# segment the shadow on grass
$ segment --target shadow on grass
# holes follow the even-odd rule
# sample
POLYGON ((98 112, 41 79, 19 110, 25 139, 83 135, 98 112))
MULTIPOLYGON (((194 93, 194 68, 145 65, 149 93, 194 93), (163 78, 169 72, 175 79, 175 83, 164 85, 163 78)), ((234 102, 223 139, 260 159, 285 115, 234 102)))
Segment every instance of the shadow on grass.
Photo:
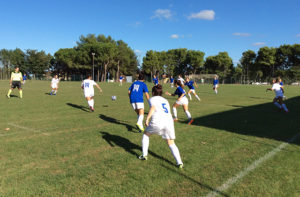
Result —
MULTIPOLYGON (((279 110, 272 102, 268 103, 244 107, 212 114, 206 116, 195 118, 193 125, 197 125, 226 131, 240 134, 272 139, 286 142, 287 141, 298 133, 300 132, 300 96, 292 98, 285 101, 287 107, 289 108, 290 112, 288 113, 279 110)), ((299 144, 299 140, 298 142, 290 142, 292 143, 299 144)))
POLYGON ((167 169, 172 172, 177 174, 192 182, 196 184, 202 188, 209 190, 211 192, 213 191, 217 193, 222 196, 227 197, 228 197, 230 196, 226 194, 211 187, 194 179, 190 177, 184 173, 184 169, 182 172, 180 169, 176 170, 172 168, 168 167, 164 165, 160 165, 163 167, 167 169))
POLYGON ((74 104, 70 103, 66 103, 67 105, 72 107, 75 108, 79 109, 86 112, 90 112, 89 108, 85 106, 74 104))
POLYGON ((137 133, 139 132, 135 130, 135 127, 131 126, 133 125, 130 125, 123 121, 115 119, 116 118, 109 117, 105 115, 101 114, 100 113, 99 118, 100 118, 108 122, 114 123, 117 124, 126 126, 127 130, 131 132, 137 133))
POLYGON ((47 95, 52 95, 49 93, 44 93, 47 95))
MULTIPOLYGON (((137 157, 140 155, 136 152, 137 149, 140 153, 142 151, 142 147, 137 145, 133 143, 129 140, 128 139, 117 135, 113 135, 106 132, 101 131, 100 134, 102 134, 102 138, 107 141, 108 145, 109 143, 111 147, 118 146, 122 148, 127 152, 137 157)), ((156 158, 164 161, 170 164, 171 165, 176 166, 175 164, 163 157, 158 155, 155 153, 149 150, 148 152, 149 154, 150 155, 156 158)))

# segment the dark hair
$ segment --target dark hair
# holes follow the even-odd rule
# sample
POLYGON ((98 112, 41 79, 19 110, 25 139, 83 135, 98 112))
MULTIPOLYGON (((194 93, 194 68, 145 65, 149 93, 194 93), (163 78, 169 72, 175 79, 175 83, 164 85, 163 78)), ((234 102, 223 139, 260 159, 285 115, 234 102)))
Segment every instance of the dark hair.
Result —
POLYGON ((176 84, 179 86, 182 86, 182 84, 180 80, 176 80, 175 83, 176 84))
POLYGON ((139 74, 138 79, 139 80, 144 80, 144 75, 143 74, 139 74))
POLYGON ((155 96, 162 96, 163 92, 162 87, 160 84, 157 85, 152 88, 152 95, 155 96))

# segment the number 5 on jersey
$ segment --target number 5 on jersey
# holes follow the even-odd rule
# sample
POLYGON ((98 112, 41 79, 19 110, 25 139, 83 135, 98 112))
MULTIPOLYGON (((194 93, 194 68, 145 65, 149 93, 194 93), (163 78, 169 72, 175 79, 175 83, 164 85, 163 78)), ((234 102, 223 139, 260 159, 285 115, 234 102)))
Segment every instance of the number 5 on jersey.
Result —
POLYGON ((163 107, 165 113, 168 113, 168 109, 166 107, 166 103, 162 103, 162 107, 163 107))

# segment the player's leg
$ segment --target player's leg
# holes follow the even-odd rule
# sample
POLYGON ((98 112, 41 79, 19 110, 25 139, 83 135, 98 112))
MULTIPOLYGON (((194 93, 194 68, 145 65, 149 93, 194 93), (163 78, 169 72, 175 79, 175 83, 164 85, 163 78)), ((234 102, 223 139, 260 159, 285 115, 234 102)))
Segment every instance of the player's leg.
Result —
POLYGON ((54 95, 58 94, 57 93, 57 88, 58 87, 54 88, 54 95))
POLYGON ((190 125, 193 121, 192 117, 189 111, 188 110, 188 104, 183 104, 183 109, 186 114, 186 115, 188 118, 188 124, 190 125))
POLYGON ((18 88, 20 97, 21 99, 23 96, 22 88, 18 88))
POLYGON ((94 110, 94 106, 93 108, 94 105, 94 102, 93 97, 89 96, 87 96, 86 99, 88 103, 89 107, 93 113, 94 110))
POLYGON ((177 163, 177 165, 179 168, 183 168, 183 164, 180 154, 178 147, 176 145, 174 140, 168 139, 166 141, 171 151, 171 152, 177 163))
POLYGON ((281 105, 285 112, 289 112, 288 108, 286 106, 283 102, 283 97, 278 97, 278 101, 280 105, 281 105))
POLYGON ((188 91, 188 95, 190 99, 191 101, 192 99, 191 94, 189 94, 193 91, 191 90, 188 91))
POLYGON ((13 89, 14 89, 13 86, 12 84, 12 86, 9 90, 7 94, 7 97, 10 98, 10 95, 13 89))
POLYGON ((282 108, 281 104, 276 101, 278 101, 278 97, 275 97, 273 100, 274 105, 278 107, 280 110, 282 108))
POLYGON ((139 156, 139 159, 143 160, 147 160, 148 151, 149 147, 150 136, 151 134, 147 132, 144 132, 142 139, 142 154, 143 155, 139 156))
POLYGON ((144 106, 142 104, 144 103, 137 103, 137 115, 138 113, 137 121, 136 125, 139 130, 143 132, 144 130, 143 124, 144 114, 144 106))
POLYGON ((173 106, 172 110, 173 108, 174 121, 178 121, 177 114, 177 109, 175 109, 179 106, 181 106, 175 102, 173 105, 173 106))
POLYGON ((197 101, 201 101, 201 100, 197 94, 195 93, 195 89, 193 92, 194 96, 199 100, 197 101))

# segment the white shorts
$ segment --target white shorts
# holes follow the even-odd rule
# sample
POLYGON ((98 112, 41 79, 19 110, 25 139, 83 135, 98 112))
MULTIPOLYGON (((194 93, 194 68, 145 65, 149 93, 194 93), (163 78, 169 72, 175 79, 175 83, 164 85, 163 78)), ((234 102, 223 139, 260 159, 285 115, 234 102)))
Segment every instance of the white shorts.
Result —
POLYGON ((186 96, 183 97, 179 100, 181 101, 176 101, 176 104, 181 105, 188 105, 188 100, 186 96))
POLYGON ((144 109, 144 103, 131 103, 132 106, 134 110, 139 109, 144 109))
POLYGON ((88 97, 94 97, 94 92, 84 92, 84 96, 87 98, 88 97))
POLYGON ((189 91, 193 93, 195 93, 195 89, 190 89, 189 91))
POLYGON ((56 89, 57 88, 57 84, 53 84, 51 85, 52 89, 56 89))
POLYGON ((157 124, 151 121, 150 121, 149 125, 146 129, 146 133, 147 132, 151 134, 156 134, 162 136, 163 139, 166 139, 175 140, 175 132, 173 120, 170 121, 160 122, 160 125, 158 122, 157 124))
POLYGON ((213 86, 213 88, 218 88, 219 87, 217 83, 216 85, 213 86))
POLYGON ((119 82, 122 82, 124 80, 119 80, 119 82))

